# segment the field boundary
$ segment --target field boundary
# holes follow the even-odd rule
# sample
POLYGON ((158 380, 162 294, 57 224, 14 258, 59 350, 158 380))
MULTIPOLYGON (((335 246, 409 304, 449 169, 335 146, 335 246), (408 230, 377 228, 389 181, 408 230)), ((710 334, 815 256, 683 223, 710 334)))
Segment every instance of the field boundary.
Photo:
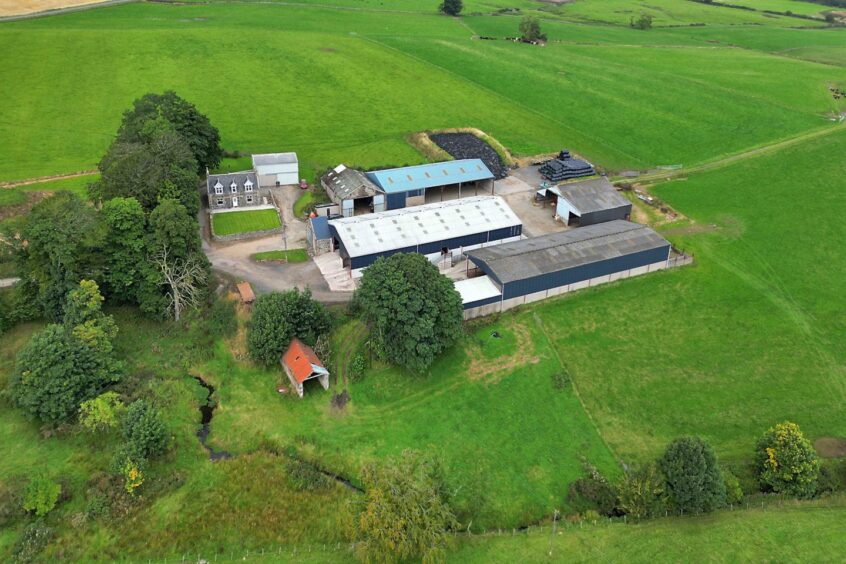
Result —
POLYGON ((132 3, 138 2, 141 0, 105 0, 74 6, 70 6, 62 8, 56 8, 35 12, 5 16, 0 16, 0 23, 7 22, 24 20, 71 13, 104 7, 132 3))
POLYGON ((10 189, 29 185, 49 182, 66 179, 87 176, 91 176, 96 174, 100 171, 96 170, 88 170, 70 173, 66 173, 55 175, 51 175, 20 180, 4 182, 0 182, 0 189, 10 189))

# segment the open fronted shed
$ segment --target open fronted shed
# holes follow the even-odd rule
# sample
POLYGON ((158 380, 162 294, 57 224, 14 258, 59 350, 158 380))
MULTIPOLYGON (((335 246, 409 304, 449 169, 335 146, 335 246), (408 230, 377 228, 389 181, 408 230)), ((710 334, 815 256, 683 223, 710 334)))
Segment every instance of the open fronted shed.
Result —
POLYGON ((632 207, 632 203, 618 192, 606 178, 590 180, 555 186, 547 189, 557 197, 556 216, 567 225, 576 223, 581 226, 586 226, 619 219, 626 220, 630 218, 632 207))

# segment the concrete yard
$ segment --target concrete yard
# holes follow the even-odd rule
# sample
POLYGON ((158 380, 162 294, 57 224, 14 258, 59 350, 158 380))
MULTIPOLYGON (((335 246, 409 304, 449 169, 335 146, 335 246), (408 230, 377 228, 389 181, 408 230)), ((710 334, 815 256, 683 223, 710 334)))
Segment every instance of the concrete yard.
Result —
POLYGON ((536 203, 534 199, 537 184, 530 184, 523 178, 530 178, 531 174, 518 175, 517 173, 527 169, 516 169, 510 176, 496 182, 496 194, 502 196, 523 223, 523 235, 531 237, 562 231, 569 229, 562 222, 554 220, 554 209, 549 203, 545 205, 536 203))

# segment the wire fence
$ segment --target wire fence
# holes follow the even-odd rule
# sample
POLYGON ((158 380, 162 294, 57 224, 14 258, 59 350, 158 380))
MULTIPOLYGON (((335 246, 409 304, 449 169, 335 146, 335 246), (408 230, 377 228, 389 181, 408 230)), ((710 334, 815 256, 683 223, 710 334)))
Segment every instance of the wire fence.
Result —
MULTIPOLYGON (((331 543, 285 544, 252 550, 233 550, 217 553, 190 551, 164 558, 150 559, 127 559, 118 561, 153 564, 239 562, 250 561, 257 562, 291 561, 296 562, 319 562, 327 559, 352 558, 354 545, 346 542, 331 543)), ((581 531, 588 531, 598 528, 625 526, 636 522, 626 516, 589 519, 561 516, 554 520, 551 513, 549 521, 527 526, 507 528, 488 528, 471 525, 465 529, 453 531, 452 536, 457 539, 503 537, 512 537, 581 531)), ((759 511, 799 505, 805 503, 792 498, 775 494, 760 494, 738 504, 730 504, 718 512, 727 513, 742 511, 759 511)), ((688 518, 700 516, 699 514, 666 509, 662 517, 688 518)))

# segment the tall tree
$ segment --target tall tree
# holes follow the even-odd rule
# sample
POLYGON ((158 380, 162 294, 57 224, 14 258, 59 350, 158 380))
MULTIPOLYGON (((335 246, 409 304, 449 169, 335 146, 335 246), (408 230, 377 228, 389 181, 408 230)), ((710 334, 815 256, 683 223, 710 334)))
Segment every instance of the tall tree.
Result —
POLYGON ((463 4, 462 0, 443 0, 439 7, 439 11, 447 15, 454 16, 458 16, 463 9, 463 4))
POLYGON ((10 394, 16 404, 32 416, 44 422, 55 423, 69 420, 76 415, 82 402, 95 397, 109 384, 120 380, 124 366, 115 358, 112 342, 117 330, 113 320, 99 311, 102 299, 96 291, 96 284, 84 280, 80 287, 70 293, 65 325, 52 324, 36 335, 22 348, 16 359, 16 367, 10 382, 10 394))
POLYGON ((253 306, 253 313, 247 329, 247 344, 250 355, 254 361, 268 365, 276 365, 293 337, 297 337, 305 343, 311 346, 315 345, 319 337, 330 330, 330 319, 322 304, 312 299, 309 288, 302 292, 295 288, 286 292, 265 294, 258 297, 253 306))
POLYGON ((62 319, 65 297, 83 278, 98 279, 102 270, 102 258, 99 250, 105 235, 105 230, 94 208, 72 193, 61 192, 35 205, 22 224, 20 235, 15 241, 20 258, 21 275, 37 289, 39 303, 45 316, 50 320, 57 321, 62 319))
POLYGON ((415 253, 399 253, 387 258, 381 258, 365 270, 360 286, 355 295, 356 305, 360 307, 366 321, 373 326, 376 346, 389 361, 414 371, 421 372, 428 368, 438 355, 457 340, 462 332, 462 301, 451 280, 441 274, 436 267, 422 255, 415 253))
POLYGON ((118 139, 111 146, 98 165, 101 175, 99 180, 90 186, 89 191, 92 199, 104 201, 117 197, 131 197, 136 199, 148 213, 162 200, 168 198, 176 198, 184 205, 191 215, 196 215, 200 207, 196 162, 186 141, 168 123, 152 122, 148 135, 137 141, 129 142, 118 139))
POLYGON ((218 167, 223 152, 220 143, 219 131, 211 124, 210 120, 191 103, 185 100, 172 91, 167 91, 162 94, 149 93, 134 101, 132 109, 125 112, 118 134, 118 140, 127 143, 134 143, 142 141, 149 121, 163 117, 187 143, 196 162, 196 172, 201 175, 206 169, 218 167))
POLYGON ((526 42, 545 41, 547 36, 541 32, 540 21, 536 18, 532 16, 524 16, 519 25, 519 30, 521 34, 521 39, 526 42))
POLYGON ((105 268, 103 279, 106 291, 110 299, 126 302, 136 302, 145 260, 144 241, 146 220, 140 203, 135 198, 114 198, 104 203, 102 210, 102 215, 107 228, 103 250, 105 257, 105 268))
POLYGON ((797 424, 790 422, 783 422, 769 429, 756 444, 755 463, 761 485, 767 490, 799 497, 811 497, 816 493, 820 472, 820 462, 812 444, 804 436, 797 424))
POLYGON ((686 513, 701 513, 710 512, 724 505, 726 498, 725 483, 712 448, 699 437, 683 437, 675 440, 669 444, 659 464, 666 478, 667 491, 671 504, 677 509, 686 513))
POLYGON ((440 465, 433 459, 412 451, 404 451, 400 457, 388 460, 380 465, 367 465, 362 472, 362 481, 365 488, 364 508, 354 517, 353 532, 359 540, 356 547, 356 553, 362 560, 388 562, 422 558, 423 562, 430 562, 442 559, 448 544, 448 531, 456 526, 457 522, 449 505, 440 465))

